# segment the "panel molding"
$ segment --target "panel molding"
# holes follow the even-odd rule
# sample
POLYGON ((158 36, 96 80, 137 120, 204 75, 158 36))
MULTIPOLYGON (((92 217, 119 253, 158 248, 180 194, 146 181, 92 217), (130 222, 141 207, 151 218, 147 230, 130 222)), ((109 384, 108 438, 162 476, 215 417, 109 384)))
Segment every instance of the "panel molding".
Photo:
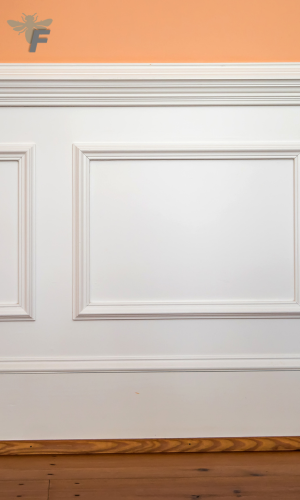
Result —
POLYGON ((242 144, 213 143, 196 145, 188 144, 171 144, 167 145, 157 144, 73 144, 73 320, 115 319, 141 319, 182 318, 249 317, 300 317, 299 262, 299 202, 299 177, 298 173, 299 165, 300 144, 284 143, 265 144, 261 143, 242 144), (295 296, 293 301, 197 301, 189 302, 185 301, 167 302, 117 302, 91 303, 89 295, 90 286, 89 279, 89 178, 90 164, 91 160, 136 159, 232 159, 292 159, 294 163, 294 275, 295 296))
POLYGON ((1 64, 0 65, 0 106, 161 106, 230 105, 300 105, 300 63, 207 63, 185 64, 37 64, 1 64))
POLYGON ((267 356, 258 355, 246 356, 198 356, 194 355, 134 356, 68 357, 38 358, 12 357, 0 358, 0 374, 40 374, 47 373, 51 374, 60 373, 137 373, 190 372, 235 372, 300 371, 300 355, 290 354, 267 356))
POLYGON ((0 144, 0 161, 18 161, 18 271, 18 304, 0 304, 0 321, 34 320, 35 311, 35 263, 34 259, 35 237, 34 196, 35 145, 31 144, 0 144))

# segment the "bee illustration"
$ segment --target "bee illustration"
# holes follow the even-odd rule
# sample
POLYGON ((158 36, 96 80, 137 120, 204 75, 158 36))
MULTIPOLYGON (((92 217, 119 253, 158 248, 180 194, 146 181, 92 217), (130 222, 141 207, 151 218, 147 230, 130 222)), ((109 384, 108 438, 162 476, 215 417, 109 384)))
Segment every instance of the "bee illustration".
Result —
POLYGON ((10 20, 7 21, 10 26, 13 27, 14 31, 19 31, 19 34, 25 32, 25 37, 28 43, 31 43, 34 28, 35 29, 42 29, 47 26, 48 26, 52 23, 52 19, 48 19, 41 21, 37 22, 38 16, 35 19, 36 13, 33 15, 27 15, 23 13, 22 18, 23 22, 16 21, 10 20))

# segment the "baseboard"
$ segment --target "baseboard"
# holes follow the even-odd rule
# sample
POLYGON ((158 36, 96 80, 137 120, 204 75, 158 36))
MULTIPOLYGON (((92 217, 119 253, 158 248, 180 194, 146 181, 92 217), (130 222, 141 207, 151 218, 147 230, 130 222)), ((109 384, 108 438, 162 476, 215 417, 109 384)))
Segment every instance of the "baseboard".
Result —
POLYGON ((300 436, 294 437, 252 437, 218 438, 186 438, 140 439, 123 439, 101 440, 57 440, 25 441, 0 441, 0 455, 37 455, 60 454, 115 454, 130 453, 134 454, 141 453, 183 453, 238 452, 295 451, 300 450, 300 436))

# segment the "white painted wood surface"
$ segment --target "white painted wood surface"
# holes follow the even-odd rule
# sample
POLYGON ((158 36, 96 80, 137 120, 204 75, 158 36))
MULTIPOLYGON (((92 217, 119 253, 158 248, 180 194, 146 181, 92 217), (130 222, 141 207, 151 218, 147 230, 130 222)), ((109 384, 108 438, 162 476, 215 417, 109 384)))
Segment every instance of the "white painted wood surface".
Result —
POLYGON ((18 161, 5 161, 3 158, 0 164, 0 204, 1 230, 0 263, 0 274, 1 278, 0 285, 0 301, 2 308, 4 303, 11 304, 18 304, 18 161))
POLYGON ((20 144, 0 143, 0 183, 1 187, 0 198, 0 238, 1 242, 0 265, 0 321, 30 320, 34 320, 35 302, 35 202, 35 147, 31 144, 20 144))
POLYGON ((73 151, 74 201, 73 206, 74 306, 74 319, 131 318, 211 317, 300 316, 299 294, 298 167, 299 145, 280 143, 275 146, 260 143, 230 144, 213 143, 208 145, 171 144, 164 146, 152 144, 144 145, 74 145, 73 151))
POLYGON ((241 105, 300 105, 300 63, 266 63, 170 64, 149 64, 0 64, 0 105, 5 106, 150 106, 241 105))
MULTIPOLYGON (((300 344, 298 238, 298 190, 297 160, 300 149, 300 112, 298 106, 215 106, 144 106, 80 107, 42 107, 37 92, 35 107, 2 106, 0 115, 1 253, 0 308, 16 302, 16 290, 22 291, 23 317, 2 315, 0 326, 0 439, 19 439, 284 435, 299 434, 300 344), (76 321, 87 298, 97 311, 76 321), (175 315, 185 302, 196 303, 196 317, 189 311, 175 315), (138 316, 136 302, 150 302, 151 309, 138 316), (16 283, 16 231, 20 265, 16 283), (109 303, 109 314, 103 316, 103 303, 109 303), (130 314, 120 314, 120 300, 130 314), (163 310, 156 314, 163 301, 163 310), (89 167, 88 176, 82 170, 89 167)), ((294 80, 290 72, 286 77, 289 90, 284 95, 288 98, 294 80)), ((23 75, 21 67, 14 81, 18 86, 23 75)), ((267 67, 269 90, 273 80, 267 67)), ((244 82, 241 75, 230 83, 244 82)))
POLYGON ((236 373, 143 373, 135 374, 105 373, 101 374, 27 375, 1 375, 1 439, 67 439, 124 438, 203 437, 276 436, 284 434, 299 435, 300 398, 296 396, 300 390, 300 372, 236 373))

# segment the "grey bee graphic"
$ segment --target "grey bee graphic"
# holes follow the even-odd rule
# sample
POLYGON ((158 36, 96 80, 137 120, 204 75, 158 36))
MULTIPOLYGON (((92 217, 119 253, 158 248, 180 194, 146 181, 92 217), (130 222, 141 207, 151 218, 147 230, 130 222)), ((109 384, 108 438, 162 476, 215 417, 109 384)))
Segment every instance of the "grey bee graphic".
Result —
POLYGON ((36 13, 33 15, 27 15, 23 13, 22 18, 23 22, 19 21, 9 20, 7 21, 10 26, 13 27, 14 31, 19 31, 19 34, 25 32, 25 37, 28 43, 31 43, 34 28, 35 29, 42 29, 48 26, 52 23, 52 19, 47 19, 42 21, 38 21, 38 15, 35 19, 36 13))

